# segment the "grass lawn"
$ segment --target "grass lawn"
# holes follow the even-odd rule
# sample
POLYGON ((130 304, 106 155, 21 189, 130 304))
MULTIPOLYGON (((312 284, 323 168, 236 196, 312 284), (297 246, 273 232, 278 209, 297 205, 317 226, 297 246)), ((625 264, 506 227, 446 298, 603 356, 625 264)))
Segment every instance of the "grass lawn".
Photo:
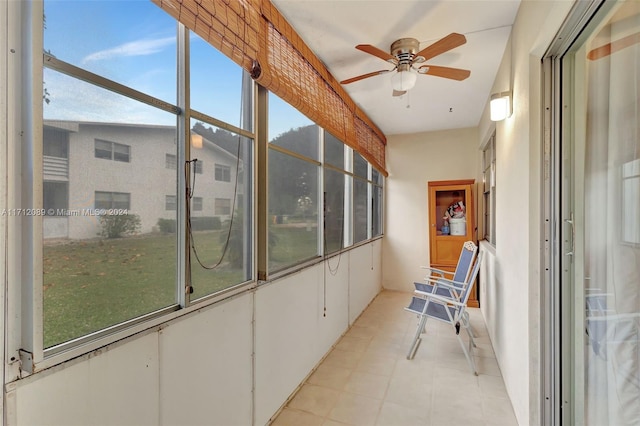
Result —
MULTIPOLYGON (((74 241, 57 244, 45 244, 43 264, 44 274, 44 346, 49 347, 160 309, 175 304, 176 280, 176 235, 145 235, 145 236, 116 239, 74 241)), ((272 226, 270 230, 278 239, 270 252, 269 269, 274 270, 316 256, 317 238, 316 227, 306 228, 272 226)), ((245 281, 242 269, 232 269, 226 261, 212 271, 200 267, 192 255, 192 284, 195 292, 191 295, 192 300, 245 281)), ((200 259, 207 267, 218 262, 221 249, 220 234, 227 231, 195 232, 196 246, 200 259)))

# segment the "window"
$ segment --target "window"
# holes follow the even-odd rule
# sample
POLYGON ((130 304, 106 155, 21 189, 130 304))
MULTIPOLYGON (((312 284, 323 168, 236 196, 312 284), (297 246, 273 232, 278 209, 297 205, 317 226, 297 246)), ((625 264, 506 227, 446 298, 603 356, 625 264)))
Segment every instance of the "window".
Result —
POLYGON ((130 193, 111 192, 107 192, 95 191, 95 209, 117 209, 130 210, 130 193))
POLYGON ((203 172, 203 161, 199 159, 193 163, 194 165, 194 169, 195 173, 200 174, 204 173, 203 172))
POLYGON ((218 216, 227 216, 231 214, 231 200, 226 198, 215 198, 214 202, 215 204, 214 213, 218 216))
POLYGON ((43 154, 44 156, 68 159, 68 132, 56 129, 45 125, 43 132, 43 154))
POLYGON ((106 159, 123 162, 130 162, 130 146, 104 140, 95 139, 95 157, 98 158, 106 159))
POLYGON ((165 210, 170 211, 175 211, 177 208, 177 200, 175 195, 166 195, 165 198, 165 210))
POLYGON ((495 246, 495 203, 496 191, 495 184, 496 162, 495 142, 496 136, 494 131, 483 151, 483 160, 482 164, 483 170, 483 219, 484 239, 495 246))
MULTIPOLYGON (((196 300, 249 280, 253 271, 252 227, 253 193, 253 140, 241 134, 242 130, 231 131, 232 126, 223 129, 212 125, 206 121, 206 117, 191 118, 191 135, 200 135, 204 143, 191 151, 192 158, 198 158, 197 164, 218 164, 222 161, 227 161, 225 170, 229 177, 234 176, 234 185, 219 185, 216 180, 216 167, 208 167, 205 174, 191 174, 190 178, 192 183, 191 214, 189 222, 190 237, 192 242, 190 271, 192 289, 191 300, 196 300)), ((246 100, 246 105, 250 105, 250 100, 246 100)))
POLYGON ((324 131, 324 163, 335 167, 344 170, 344 165, 345 147, 343 143, 338 139, 328 132, 324 131))
POLYGON ((355 151, 353 151, 353 169, 354 175, 362 177, 367 179, 368 164, 366 160, 362 156, 362 155, 355 151))
POLYGON ((330 168, 325 168, 324 173, 324 237, 325 255, 344 248, 345 239, 344 236, 344 222, 345 212, 344 208, 345 186, 345 173, 334 170, 330 168))
POLYGON ((203 198, 201 197, 193 197, 191 201, 192 201, 192 210, 195 211, 202 211, 203 209, 203 198))
POLYGON ((371 237, 382 235, 383 231, 383 175, 376 170, 372 168, 372 217, 371 230, 372 228, 371 237))
POLYGON ((367 199, 368 201, 367 191, 368 185, 367 181, 360 178, 354 177, 353 182, 353 244, 357 243, 367 239, 368 227, 367 228, 368 218, 368 206, 367 199))
POLYGON ((640 159, 636 159, 622 164, 622 182, 621 199, 622 203, 621 210, 622 214, 621 225, 622 242, 640 245, 640 207, 640 159))
POLYGON ((268 194, 269 234, 275 243, 270 246, 268 252, 268 272, 278 271, 310 259, 319 256, 319 238, 318 234, 319 218, 319 184, 320 164, 317 160, 319 156, 319 127, 274 95, 269 95, 269 133, 277 135, 269 142, 268 161, 268 194))
POLYGON ((165 168, 173 170, 176 170, 177 166, 177 156, 173 154, 167 154, 169 153, 165 154, 165 168))
POLYGON ((50 181, 45 181, 43 184, 43 207, 47 215, 51 216, 58 215, 64 215, 64 213, 68 208, 68 182, 50 181))
POLYGON ((216 163, 215 166, 215 181, 230 182, 231 180, 231 168, 228 166, 216 163))

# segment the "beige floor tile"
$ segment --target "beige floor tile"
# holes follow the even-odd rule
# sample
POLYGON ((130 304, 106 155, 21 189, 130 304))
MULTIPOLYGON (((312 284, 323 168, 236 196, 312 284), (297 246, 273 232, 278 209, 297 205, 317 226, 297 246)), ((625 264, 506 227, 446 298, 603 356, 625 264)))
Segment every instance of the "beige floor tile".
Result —
POLYGON ((371 327, 365 326, 354 325, 345 335, 350 337, 367 338, 371 338, 379 333, 379 329, 371 327))
POLYGON ((354 371, 349 378, 344 387, 344 391, 360 395, 378 399, 383 399, 385 395, 389 381, 389 377, 387 376, 373 374, 354 371))
POLYGON ((483 409, 480 395, 471 395, 463 388, 458 388, 456 392, 448 391, 439 391, 434 394, 432 402, 431 421, 433 425, 466 425, 484 425, 483 409))
POLYGON ((354 352, 365 352, 371 342, 371 338, 354 337, 345 334, 338 343, 335 348, 340 350, 354 352))
POLYGON ((380 375, 389 376, 393 373, 396 362, 396 357, 374 354, 366 352, 360 360, 356 368, 356 371, 376 374, 380 375))
POLYGON ((338 390, 342 390, 344 386, 348 381, 353 369, 330 365, 321 364, 316 370, 308 379, 307 383, 315 385, 322 386, 338 390))
POLYGON ((482 407, 486 424, 500 426, 517 426, 518 424, 510 400, 505 398, 498 398, 482 397, 482 407))
POLYGON ((363 356, 365 352, 359 352, 347 351, 335 348, 326 357, 323 362, 324 365, 328 365, 346 368, 354 369, 358 366, 359 361, 363 356))
MULTIPOLYGON (((322 426, 351 426, 346 423, 339 422, 331 419, 325 419, 325 420, 322 424, 322 426)), ((304 425, 299 425, 302 426, 304 425)))
POLYGON ((508 398, 505 385, 503 379, 500 377, 485 375, 481 375, 478 377, 480 388, 484 396, 491 397, 504 398, 508 398))
MULTIPOLYGON (((410 300, 411 294, 384 290, 371 304, 329 354, 273 424, 277 426, 288 425, 312 426, 320 424, 327 426, 364 425, 401 426, 495 426, 516 426, 517 422, 479 309, 469 309, 477 346, 474 351, 474 359, 480 375, 474 376, 451 326, 437 321, 429 321, 414 360, 405 359, 417 327, 417 317, 403 310, 410 300)), ((467 335, 462 334, 463 342, 467 343, 467 335)))
POLYGON ((501 372, 495 358, 477 357, 476 355, 475 361, 479 374, 484 375, 488 375, 502 378, 501 377, 501 372))
POLYGON ((424 407, 406 407, 389 401, 385 401, 382 406, 376 424, 378 426, 428 426, 430 423, 430 410, 424 407))
POLYGON ((360 425, 365 426, 374 425, 382 404, 382 400, 367 397, 350 393, 344 392, 339 396, 338 400, 328 416, 329 419, 334 420, 352 425, 360 425))
POLYGON ((323 417, 326 417, 335 405, 340 395, 340 392, 336 390, 309 384, 305 384, 301 388, 290 402, 288 407, 291 408, 303 411, 323 417))
POLYGON ((270 426, 299 426, 303 425, 308 426, 322 426, 325 418, 309 413, 289 408, 285 408, 270 426))
POLYGON ((414 378, 398 377, 391 377, 385 398, 385 401, 393 402, 399 405, 410 408, 417 407, 430 407, 432 395, 434 389, 431 381, 425 381, 414 378))

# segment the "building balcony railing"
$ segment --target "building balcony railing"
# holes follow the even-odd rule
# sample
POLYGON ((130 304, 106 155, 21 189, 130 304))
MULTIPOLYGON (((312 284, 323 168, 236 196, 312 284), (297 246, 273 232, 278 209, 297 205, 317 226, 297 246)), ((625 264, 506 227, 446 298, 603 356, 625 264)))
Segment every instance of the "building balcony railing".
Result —
POLYGON ((64 180, 68 179, 69 163, 68 158, 62 158, 50 156, 43 156, 43 169, 44 179, 55 180, 64 180))

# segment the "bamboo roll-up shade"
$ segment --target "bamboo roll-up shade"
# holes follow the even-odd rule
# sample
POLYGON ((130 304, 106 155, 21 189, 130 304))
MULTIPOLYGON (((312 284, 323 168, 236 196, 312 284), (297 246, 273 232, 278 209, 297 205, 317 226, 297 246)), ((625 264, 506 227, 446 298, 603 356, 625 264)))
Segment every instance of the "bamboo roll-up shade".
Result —
POLYGON ((385 152, 386 138, 380 130, 353 101, 342 87, 269 0, 151 0, 156 4, 253 75, 256 81, 303 113, 309 118, 357 151, 375 167, 386 176, 385 163, 385 152), (256 71, 259 65, 259 76, 256 71))

